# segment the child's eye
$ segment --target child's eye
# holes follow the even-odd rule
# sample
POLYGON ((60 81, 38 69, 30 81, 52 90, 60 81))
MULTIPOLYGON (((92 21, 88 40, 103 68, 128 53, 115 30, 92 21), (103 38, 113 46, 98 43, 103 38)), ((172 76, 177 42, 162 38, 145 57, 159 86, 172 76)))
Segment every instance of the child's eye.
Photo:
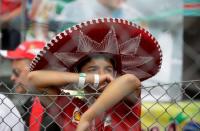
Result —
POLYGON ((90 73, 97 72, 97 69, 95 68, 89 68, 88 71, 90 73))
POLYGON ((111 67, 107 68, 106 67, 106 72, 111 73, 113 73, 113 68, 109 68, 111 67))

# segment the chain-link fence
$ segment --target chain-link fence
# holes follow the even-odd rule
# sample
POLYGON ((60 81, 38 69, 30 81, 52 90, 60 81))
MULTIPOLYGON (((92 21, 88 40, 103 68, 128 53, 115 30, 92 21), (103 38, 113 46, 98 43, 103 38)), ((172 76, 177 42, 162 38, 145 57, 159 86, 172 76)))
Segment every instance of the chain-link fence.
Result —
MULTIPOLYGON (((200 131, 200 103, 199 99, 200 93, 200 80, 195 80, 193 81, 189 81, 173 83, 162 85, 158 85, 150 87, 142 87, 142 91, 149 92, 140 98, 137 98, 137 102, 132 106, 127 101, 123 101, 116 105, 110 110, 98 116, 91 124, 90 130, 139 130, 141 124, 142 130, 158 131, 159 130, 175 131, 179 130, 190 131, 200 131), (176 94, 176 97, 171 98, 171 101, 162 101, 162 97, 165 97, 165 95, 171 96, 169 93, 170 88, 177 88, 177 87, 181 89, 181 94, 176 94), (152 92, 155 88, 159 88, 165 92, 159 96, 155 96, 152 92), (189 88, 195 89, 195 94, 190 95, 185 91, 189 88), (155 100, 153 101, 143 101, 143 99, 149 95, 155 100), (139 112, 141 107, 141 113, 139 112)), ((0 99, 0 105, 1 109, 0 114, 0 127, 6 127, 12 129, 19 129, 20 126, 25 128, 25 130, 32 130, 37 128, 37 126, 42 130, 75 130, 81 116, 96 99, 100 94, 96 93, 92 94, 84 94, 83 92, 66 90, 59 95, 31 94, 21 94, 13 93, 11 88, 7 87, 2 81, 1 84, 1 89, 4 88, 8 90, 8 92, 1 92, 0 99), (40 100, 41 102, 43 106, 40 105, 40 100)))

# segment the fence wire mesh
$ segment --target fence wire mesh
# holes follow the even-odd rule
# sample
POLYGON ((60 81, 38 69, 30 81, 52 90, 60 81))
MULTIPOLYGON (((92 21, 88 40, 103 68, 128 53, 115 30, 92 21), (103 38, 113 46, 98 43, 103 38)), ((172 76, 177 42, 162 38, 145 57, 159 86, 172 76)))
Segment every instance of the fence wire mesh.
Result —
MULTIPOLYGON (((142 87, 142 91, 149 92, 137 99, 136 97, 137 101, 133 106, 129 106, 130 103, 123 101, 113 107, 109 111, 98 116, 91 124, 90 130, 114 130, 118 131, 125 130, 145 130, 156 131, 160 130, 175 131, 179 130, 190 131, 200 131, 200 103, 199 99, 200 91, 200 80, 192 80, 194 81, 189 81, 166 84, 159 84, 155 86, 147 87, 142 87), (178 86, 181 90, 181 94, 177 94, 176 97, 171 97, 171 101, 162 101, 162 97, 165 97, 166 95, 171 96, 169 93, 170 88, 177 88, 178 86), (155 88, 159 88, 165 92, 159 96, 155 96, 152 92, 155 88), (190 95, 185 91, 189 88, 194 89, 195 94, 190 95), (153 101, 143 101, 144 98, 149 95, 155 100, 153 101), (140 106, 141 108, 141 115, 140 112, 140 106)), ((1 82, 0 87, 8 90, 0 93, 0 127, 4 125, 11 130, 20 129, 29 130, 37 128, 37 125, 39 125, 41 130, 64 130, 62 131, 71 130, 75 130, 81 116, 96 99, 100 94, 98 93, 89 94, 85 94, 79 91, 65 90, 59 95, 33 94, 28 93, 24 94, 20 94, 12 92, 13 89, 7 86, 5 83, 1 82), (41 102, 43 106, 40 106, 40 100, 41 102)))

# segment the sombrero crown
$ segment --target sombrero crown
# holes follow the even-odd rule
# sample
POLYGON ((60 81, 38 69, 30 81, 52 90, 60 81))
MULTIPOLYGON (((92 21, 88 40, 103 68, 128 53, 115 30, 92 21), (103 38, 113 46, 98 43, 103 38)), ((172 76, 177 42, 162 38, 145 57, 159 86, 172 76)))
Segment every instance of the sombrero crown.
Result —
POLYGON ((67 71, 74 71, 74 67, 85 57, 89 54, 91 55, 97 53, 112 54, 117 63, 117 70, 118 74, 127 74, 127 73, 136 75, 140 80, 144 80, 149 78, 155 75, 159 70, 161 65, 162 57, 161 51, 157 41, 149 32, 137 25, 133 23, 122 19, 104 18, 103 19, 91 20, 72 27, 68 29, 57 35, 54 39, 50 41, 32 62, 31 66, 31 70, 50 69, 60 70, 67 71))

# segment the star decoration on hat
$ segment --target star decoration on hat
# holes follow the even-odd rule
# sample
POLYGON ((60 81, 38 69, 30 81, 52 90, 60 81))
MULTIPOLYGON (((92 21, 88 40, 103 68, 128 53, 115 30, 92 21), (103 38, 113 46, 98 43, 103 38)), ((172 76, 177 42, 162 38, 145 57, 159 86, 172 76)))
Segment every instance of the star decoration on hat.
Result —
POLYGON ((80 33, 77 47, 76 51, 72 52, 58 52, 54 53, 54 54, 58 60, 62 62, 67 68, 70 68, 75 65, 72 65, 75 63, 85 56, 92 53, 107 53, 115 55, 119 55, 121 59, 121 70, 122 74, 133 74, 135 75, 140 79, 152 76, 151 75, 140 68, 138 68, 148 63, 153 60, 153 57, 147 56, 149 57, 143 56, 139 56, 138 53, 139 45, 140 47, 141 34, 126 41, 120 44, 118 43, 115 31, 113 27, 111 27, 111 28, 100 43, 94 40, 88 36, 81 32, 80 33))

